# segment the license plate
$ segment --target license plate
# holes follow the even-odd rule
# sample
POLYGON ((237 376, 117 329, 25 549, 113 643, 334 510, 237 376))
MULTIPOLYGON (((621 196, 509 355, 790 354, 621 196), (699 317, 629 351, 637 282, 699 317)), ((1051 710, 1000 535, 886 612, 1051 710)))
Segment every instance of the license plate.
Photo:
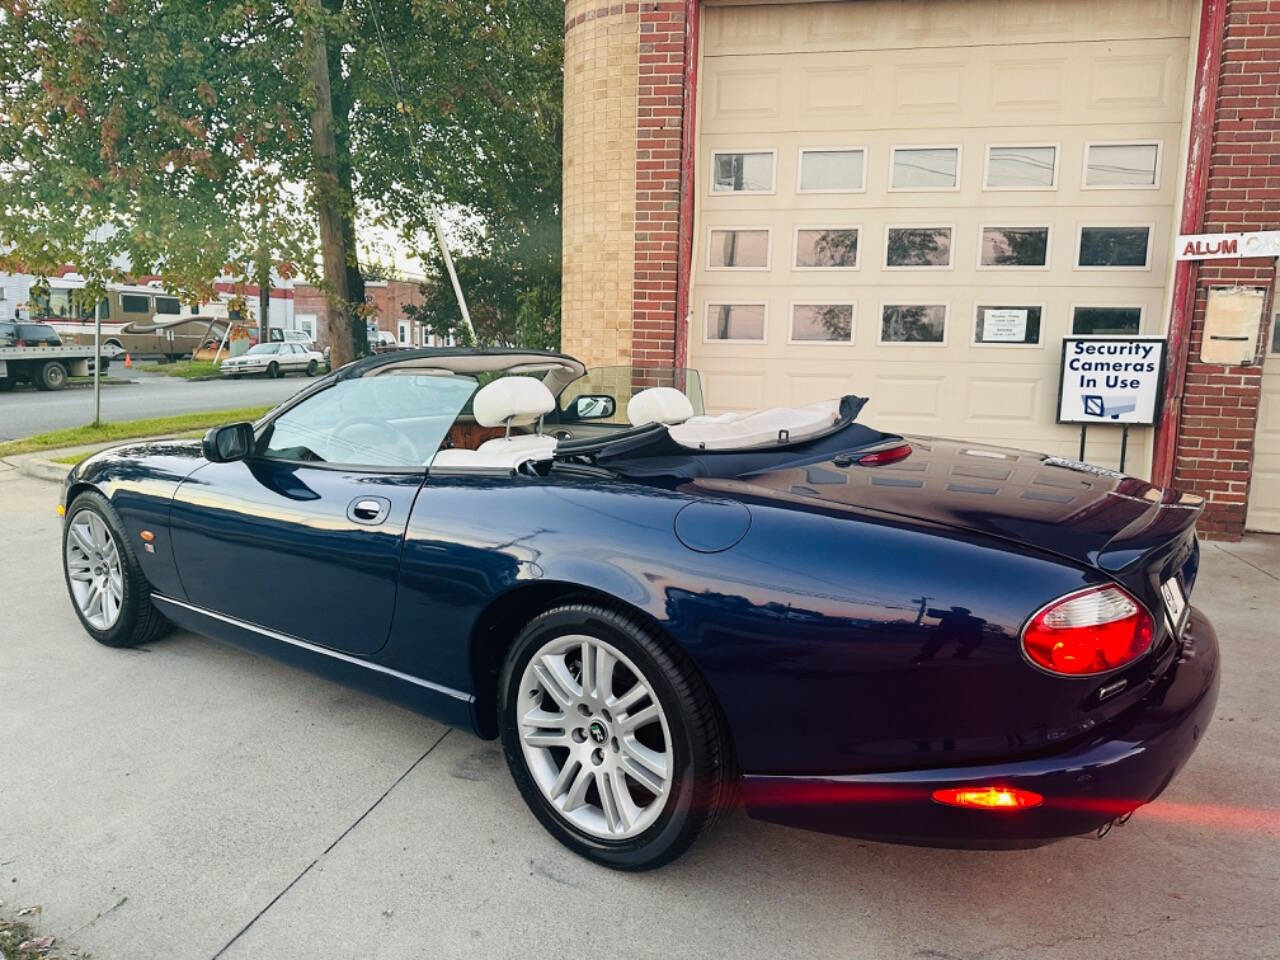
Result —
POLYGON ((1180 635, 1187 612, 1187 604, 1184 592, 1176 576, 1163 582, 1161 589, 1166 611, 1175 636, 1180 635))

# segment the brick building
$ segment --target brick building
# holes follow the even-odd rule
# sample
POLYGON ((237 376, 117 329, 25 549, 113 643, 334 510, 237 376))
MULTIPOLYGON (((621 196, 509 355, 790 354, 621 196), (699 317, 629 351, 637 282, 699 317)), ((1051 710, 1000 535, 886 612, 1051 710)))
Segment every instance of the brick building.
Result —
MULTIPOLYGON (((887 428, 1077 455, 1080 429, 1055 422, 1064 335, 1167 336, 1163 403, 1157 425, 1129 430, 1127 471, 1200 492, 1210 501, 1200 528, 1215 537, 1280 528, 1280 341, 1272 323, 1275 257, 1181 260, 1179 235, 1280 231, 1280 0, 813 0, 783 4, 743 0, 664 0, 642 3, 566 0, 563 348, 592 364, 695 367, 710 411, 802 402, 849 391, 871 397, 863 418, 887 428), (1255 314, 1242 328, 1256 342, 1231 364, 1203 362, 1205 320, 1221 316, 1209 298, 1233 286, 1255 314)), ((1122 431, 1105 424, 1089 431, 1086 460, 1116 466, 1122 431)))
MULTIPOLYGON (((420 288, 422 280, 365 280, 366 297, 376 309, 376 320, 378 328, 391 334, 402 347, 431 345, 420 326, 411 322, 403 309, 408 305, 418 306, 425 301, 420 288)), ((321 347, 329 344, 327 299, 323 291, 313 286, 298 283, 294 289, 296 326, 311 333, 321 347)))

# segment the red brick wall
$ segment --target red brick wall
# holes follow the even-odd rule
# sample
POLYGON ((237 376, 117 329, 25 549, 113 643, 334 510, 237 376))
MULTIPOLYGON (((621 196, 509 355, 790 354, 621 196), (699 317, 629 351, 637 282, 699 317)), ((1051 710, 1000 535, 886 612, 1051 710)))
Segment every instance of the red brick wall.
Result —
MULTIPOLYGON (((1280 229, 1280 0, 1230 0, 1228 7, 1203 232, 1210 233, 1280 229)), ((1275 289, 1274 260, 1249 259, 1236 261, 1208 261, 1200 265, 1173 485, 1200 493, 1209 502, 1197 528, 1207 537, 1238 540, 1243 534, 1261 386, 1261 372, 1270 323, 1263 323, 1254 366, 1227 367, 1198 362, 1209 286, 1237 284, 1275 289)), ((1270 295, 1264 315, 1269 318, 1273 307, 1270 295)))
POLYGON ((676 345, 676 290, 681 170, 685 23, 684 0, 639 3, 640 24, 637 129, 635 262, 632 301, 633 322, 632 363, 636 366, 674 366, 676 345))
MULTIPOLYGON (((377 324, 380 329, 387 331, 398 337, 398 322, 404 318, 404 306, 408 304, 418 305, 424 301, 417 281, 392 280, 383 285, 371 281, 366 284, 366 299, 374 305, 377 311, 377 324)), ((317 318, 316 338, 318 346, 330 345, 328 329, 328 305, 326 296, 322 291, 312 286, 299 284, 295 288, 295 314, 315 314, 317 318)))

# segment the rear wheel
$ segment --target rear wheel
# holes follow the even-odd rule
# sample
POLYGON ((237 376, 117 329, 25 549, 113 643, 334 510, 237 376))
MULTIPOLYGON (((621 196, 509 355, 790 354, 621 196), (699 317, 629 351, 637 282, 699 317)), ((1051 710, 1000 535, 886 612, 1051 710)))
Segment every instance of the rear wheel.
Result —
POLYGON ((133 646, 157 639, 167 630, 169 624, 151 602, 150 591, 118 517, 107 499, 94 490, 77 496, 67 511, 63 532, 64 576, 74 609, 87 632, 102 644, 115 647, 133 646))
POLYGON ((46 361, 37 372, 35 384, 38 389, 46 391, 60 390, 66 385, 68 375, 66 367, 58 361, 46 361))
POLYGON ((717 817, 731 795, 734 778, 720 718, 708 691, 678 648, 652 628, 627 614, 596 605, 569 605, 541 614, 524 629, 508 656, 501 680, 499 719, 505 754, 515 782, 534 814, 557 839, 584 857, 617 869, 644 870, 678 858, 717 817))

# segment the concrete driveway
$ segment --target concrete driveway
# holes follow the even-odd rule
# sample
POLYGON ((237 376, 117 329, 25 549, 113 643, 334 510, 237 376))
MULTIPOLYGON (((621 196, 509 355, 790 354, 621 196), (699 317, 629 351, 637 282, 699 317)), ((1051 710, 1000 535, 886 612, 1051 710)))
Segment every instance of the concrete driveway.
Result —
POLYGON ((538 827, 511 785, 498 748, 358 693, 189 634, 176 634, 144 650, 114 651, 96 645, 82 632, 65 598, 59 563, 56 487, 6 472, 0 480, 0 914, 42 904, 41 928, 103 960, 122 958, 297 958, 546 957, 918 958, 968 960, 1087 958, 1280 957, 1280 823, 1276 795, 1280 782, 1280 543, 1262 538, 1227 548, 1207 544, 1195 600, 1214 617, 1224 643, 1225 670, 1218 715, 1196 756, 1163 797, 1105 840, 1075 839, 1038 850, 1006 853, 932 851, 845 840, 760 824, 736 814, 674 866, 641 876, 612 873, 571 856, 538 827))

